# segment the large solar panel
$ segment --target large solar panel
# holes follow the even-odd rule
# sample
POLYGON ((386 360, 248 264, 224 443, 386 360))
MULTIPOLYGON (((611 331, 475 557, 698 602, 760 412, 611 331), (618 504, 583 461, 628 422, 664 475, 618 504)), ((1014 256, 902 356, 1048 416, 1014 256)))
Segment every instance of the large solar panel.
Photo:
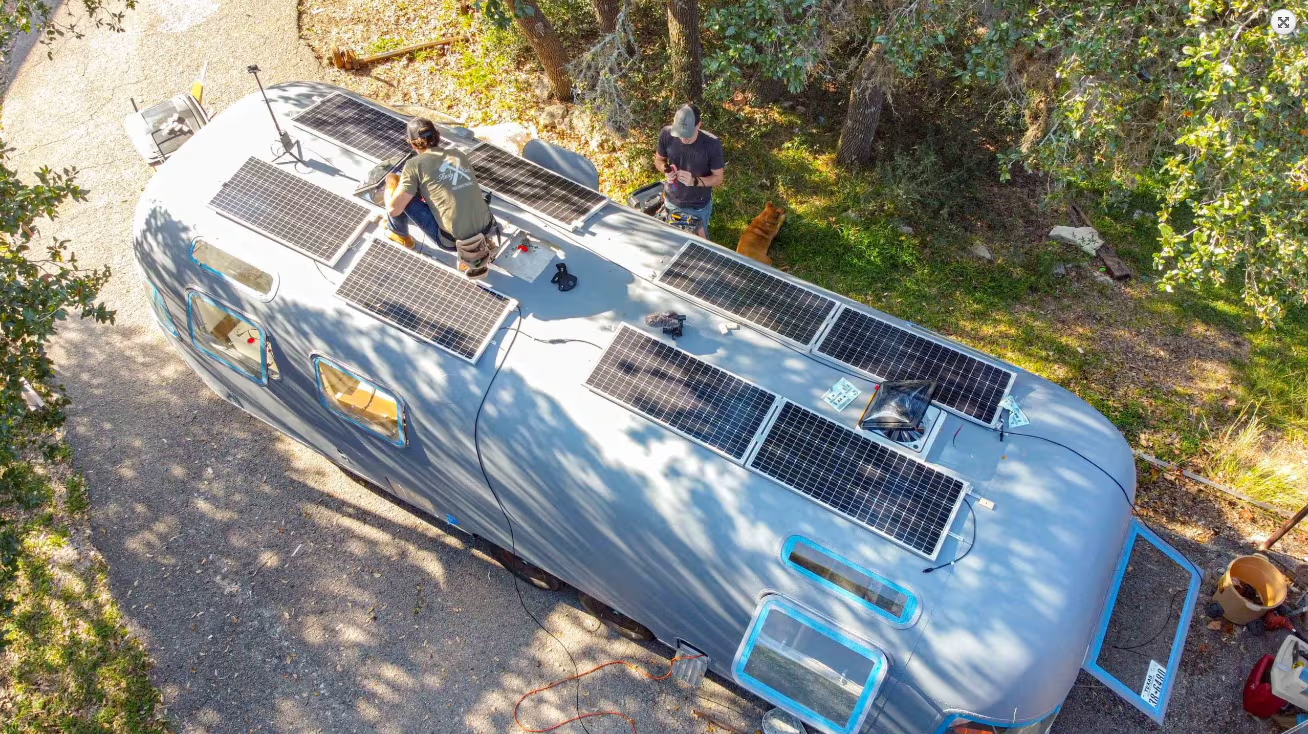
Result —
POLYGON ((660 282, 696 299, 791 340, 808 346, 836 305, 833 300, 708 247, 689 241, 658 278, 660 282))
POLYGON ((1014 373, 866 314, 846 308, 842 310, 818 346, 817 352, 859 369, 881 380, 932 380, 938 383, 934 401, 987 425, 993 422, 999 410, 998 404, 1006 394, 1014 377, 1014 373))
POLYGON ((480 185, 507 200, 531 210, 570 228, 578 227, 607 202, 607 197, 520 157, 511 154, 487 143, 480 143, 468 155, 480 185))
POLYGON ((349 272, 337 291, 337 295, 354 306, 473 363, 479 359, 487 344, 514 305, 513 300, 468 280, 449 267, 388 242, 374 241, 349 272))
POLYGON ((623 326, 586 381, 586 385, 613 400, 694 440, 737 460, 742 460, 776 398, 773 394, 630 327, 623 326))
POLYGON ((370 212, 363 206, 305 180, 272 164, 250 157, 210 200, 209 206, 224 215, 330 266, 334 266, 344 250, 357 236, 370 212))
POLYGON ((293 118, 296 124, 343 147, 379 161, 402 155, 408 152, 406 119, 339 92, 326 97, 293 118))
POLYGON ((890 449, 869 438, 799 406, 786 401, 751 461, 751 468, 929 558, 935 558, 947 530, 968 487, 964 482, 890 449))

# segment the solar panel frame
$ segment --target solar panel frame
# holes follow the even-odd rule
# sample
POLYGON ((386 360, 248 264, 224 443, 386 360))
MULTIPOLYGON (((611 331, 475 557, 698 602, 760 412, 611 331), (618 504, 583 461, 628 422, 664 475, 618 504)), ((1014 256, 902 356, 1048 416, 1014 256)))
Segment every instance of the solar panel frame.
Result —
POLYGON ((609 203, 610 199, 602 193, 582 185, 526 159, 503 150, 487 142, 481 142, 468 152, 469 162, 473 167, 480 186, 493 192, 496 196, 571 230, 577 230, 596 213, 609 203), (503 175, 488 168, 478 159, 502 156, 498 164, 524 167, 534 179, 528 182, 538 186, 548 185, 571 191, 574 195, 593 194, 593 202, 587 207, 573 207, 574 214, 568 219, 561 216, 566 210, 550 209, 528 202, 525 198, 497 183, 497 175, 503 175))
MULTIPOLYGON (((711 364, 628 325, 623 324, 583 383, 586 388, 620 406, 652 422, 737 464, 743 464, 758 442, 761 431, 767 426, 780 401, 776 394, 717 366, 711 364), (738 389, 732 394, 738 396, 741 391, 748 391, 753 399, 763 400, 766 395, 766 404, 761 406, 747 405, 742 407, 755 412, 747 419, 754 424, 747 432, 743 432, 725 447, 716 445, 662 417, 634 404, 627 395, 617 395, 610 389, 614 383, 608 380, 598 384, 597 376, 606 368, 606 361, 612 356, 619 360, 622 348, 634 344, 675 352, 683 363, 689 363, 717 377, 718 387, 723 383, 732 384, 738 389)), ((634 358, 647 359, 643 354, 634 358)), ((652 363, 645 361, 642 366, 652 363)))
POLYGON ((407 121, 404 117, 371 102, 339 92, 333 92, 294 116, 291 121, 301 129, 363 157, 376 161, 386 160, 409 152, 406 128, 407 121), (343 105, 354 105, 356 115, 362 110, 372 118, 369 122, 378 120, 380 116, 391 118, 396 124, 395 128, 384 133, 379 132, 366 141, 360 141, 360 132, 356 130, 349 135, 343 135, 340 130, 313 124, 315 117, 324 117, 334 114, 341 114, 337 109, 343 105), (359 143, 368 143, 366 148, 359 143))
MULTIPOLYGON (((851 368, 879 382, 908 379, 931 379, 939 383, 932 401, 948 411, 965 419, 985 426, 994 427, 1003 415, 998 403, 1009 394, 1016 378, 1015 371, 976 356, 943 341, 903 327, 869 313, 842 305, 819 338, 811 353, 827 362, 851 368), (843 358, 841 354, 831 351, 831 340, 845 338, 845 333, 854 329, 844 327, 841 322, 847 315, 851 319, 865 319, 885 330, 904 335, 909 339, 919 340, 918 345, 940 354, 948 353, 950 362, 933 359, 932 355, 909 351, 902 356, 900 363, 916 357, 940 364, 960 379, 952 382, 942 381, 939 375, 920 371, 900 374, 879 374, 862 365, 843 358), (980 397, 971 402, 964 400, 967 393, 959 383, 972 384, 978 382, 986 383, 991 400, 980 397), (980 376, 977 371, 1006 376, 1002 383, 980 376), (968 406, 984 406, 981 416, 968 411, 968 406), (964 366, 972 371, 964 373, 964 366)), ((868 341, 871 337, 863 336, 861 341, 868 341)))
MULTIPOLYGON (((374 238, 367 248, 351 265, 336 291, 336 296, 354 308, 402 331, 414 338, 430 344, 471 364, 477 363, 518 302, 512 298, 469 280, 459 272, 434 260, 392 243, 374 238), (431 276, 441 280, 440 287, 463 290, 463 295, 475 298, 489 296, 501 305, 497 312, 485 311, 484 334, 472 348, 463 350, 432 335, 426 334, 356 300, 357 294, 348 291, 347 286, 353 285, 351 278, 357 274, 361 278, 373 275, 385 276, 381 281, 367 284, 374 291, 365 295, 375 295, 378 290, 394 291, 404 275, 414 276, 414 271, 393 268, 381 273, 361 273, 360 268, 372 267, 369 256, 411 258, 414 265, 426 269, 431 276)), ((455 306, 469 306, 471 301, 467 298, 452 299, 455 306)), ((427 298, 439 298, 428 293, 427 298)))
POLYGON ((348 247, 359 238, 374 212, 368 207, 315 184, 267 162, 251 156, 222 185, 208 203, 209 207, 221 215, 330 267, 334 267, 348 247), (243 206, 266 205, 265 213, 280 220, 255 222, 248 209, 242 212, 227 208, 217 203, 226 196, 236 196, 245 194, 243 206), (306 232, 322 233, 326 222, 332 225, 329 235, 335 234, 336 238, 318 238, 319 251, 291 240, 286 229, 301 228, 306 232), (312 204, 320 206, 309 222, 297 221, 289 214, 276 215, 280 212, 302 213, 312 204), (244 174, 264 177, 263 181, 238 181, 244 174), (285 210, 275 209, 278 204, 286 206, 285 210), (352 212, 356 213, 354 217, 344 216, 352 212))
MULTIPOLYGON (((937 558, 972 484, 942 468, 895 449, 782 397, 747 461, 748 468, 813 502, 883 537, 899 546, 933 561, 937 558), (836 492, 855 492, 856 488, 834 486, 835 481, 852 471, 860 456, 877 456, 883 463, 877 469, 899 475, 909 472, 928 477, 956 494, 948 503, 936 502, 930 509, 934 523, 928 528, 935 537, 929 545, 922 541, 923 533, 919 528, 910 538, 898 537, 893 531, 915 521, 906 515, 922 503, 900 496, 894 503, 885 501, 886 489, 873 489, 884 496, 876 503, 860 502, 869 512, 861 515, 850 511, 853 501, 846 496, 843 508, 832 501, 836 492), (770 454, 774 433, 788 430, 802 435, 807 445, 801 447, 796 456, 774 457, 770 454), (815 445, 816 437, 838 435, 842 440, 839 445, 826 449, 815 445), (796 486, 802 478, 804 484, 822 484, 821 488, 796 486), (793 426, 795 419, 802 419, 806 425, 798 427, 793 426)), ((789 440, 778 433, 777 443, 789 440)))
POLYGON ((659 284, 700 305, 717 312, 748 323, 788 342, 807 349, 818 339, 832 319, 837 310, 838 302, 808 286, 782 278, 740 258, 733 257, 724 251, 718 252, 708 246, 692 240, 687 240, 678 251, 658 273, 654 280, 659 284), (819 319, 806 319, 808 335, 802 339, 763 323, 759 319, 750 317, 747 313, 732 309, 703 297, 698 293, 669 282, 669 274, 683 259, 692 257, 693 248, 697 248, 722 261, 726 261, 742 270, 752 271, 763 278, 769 278, 791 291, 803 291, 815 300, 828 304, 819 319))

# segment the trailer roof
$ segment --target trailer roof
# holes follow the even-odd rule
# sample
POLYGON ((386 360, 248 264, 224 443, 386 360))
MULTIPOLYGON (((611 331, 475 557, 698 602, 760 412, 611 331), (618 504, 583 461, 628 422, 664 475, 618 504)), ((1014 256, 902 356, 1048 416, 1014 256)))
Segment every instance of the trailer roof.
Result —
MULTIPOLYGON (((1031 423, 1017 431, 996 431, 990 423, 999 413, 959 398, 923 459, 933 469, 966 482, 972 496, 949 518, 935 558, 944 564, 973 546, 964 562, 925 576, 923 570, 938 563, 869 532, 855 548, 841 549, 894 580, 911 584, 925 611, 910 635, 887 645, 896 665, 884 695, 920 695, 944 707, 1034 718, 1060 702, 1077 673, 1097 620, 1130 522, 1136 472, 1129 447, 1113 425, 1085 402, 1051 382, 863 304, 770 269, 765 274, 797 292, 834 305, 823 318, 829 332, 841 313, 887 326, 994 371, 989 379, 1018 401, 1031 423)), ((803 331, 772 329, 756 318, 728 314, 708 296, 691 297, 661 279, 686 246, 725 254, 630 208, 609 201, 573 229, 498 197, 493 204, 497 218, 545 240, 582 280, 577 290, 562 295, 543 277, 531 282, 493 271, 486 284, 519 304, 534 337, 585 340, 606 347, 624 325, 647 334, 646 315, 670 309, 685 315, 685 336, 674 343, 681 352, 760 388, 780 402, 851 427, 876 384, 853 365, 814 352, 822 340, 803 331), (838 412, 821 396, 842 378, 862 391, 862 397, 838 412), (729 320, 740 328, 723 330, 729 320)), ((268 264, 301 299, 329 301, 360 253, 351 249, 332 268, 205 206, 251 155, 267 162, 275 135, 257 94, 219 114, 193 143, 179 151, 150 185, 136 227, 205 233, 268 264)), ((292 126, 310 165, 280 166, 303 180, 347 198, 376 162, 372 158, 292 126)), ((519 369, 523 382, 545 391, 565 382, 580 389, 591 369, 544 359, 528 341, 515 347, 532 366, 519 369)), ((339 90, 323 84, 293 83, 267 89, 282 123, 339 90)), ((724 481, 759 484, 773 481, 743 467, 723 472, 724 481)), ((753 264, 724 255, 753 277, 753 264)), ((490 349, 482 360, 498 360, 500 351, 490 349)), ((630 456, 634 465, 651 460, 649 456, 630 456)), ((594 404, 593 411, 622 410, 594 404)))

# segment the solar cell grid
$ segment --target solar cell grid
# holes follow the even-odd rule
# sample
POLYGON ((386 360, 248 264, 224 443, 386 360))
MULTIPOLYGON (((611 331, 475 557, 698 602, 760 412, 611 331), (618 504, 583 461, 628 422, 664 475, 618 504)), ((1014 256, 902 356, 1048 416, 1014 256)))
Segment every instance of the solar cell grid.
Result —
POLYGON ((999 410, 998 404, 1004 397, 1014 376, 1012 372, 868 315, 849 309, 843 309, 817 348, 818 352, 862 370, 883 380, 927 379, 938 382, 935 401, 986 424, 992 423, 999 410))
POLYGON ((585 382, 588 386, 639 413, 738 460, 742 459, 775 400, 773 394, 643 333, 624 325, 585 382))
POLYGON ((965 483, 906 456, 804 408, 786 402, 749 464, 753 469, 927 557, 935 558, 944 534, 966 490, 965 483))
POLYGON ((531 162, 486 143, 480 143, 468 155, 480 185, 502 197, 569 227, 579 226, 608 201, 606 197, 531 162))
POLYGON ((217 211, 330 266, 335 264, 345 247, 350 243, 369 213, 368 209, 360 205, 266 162, 250 157, 220 189, 208 204, 217 211))
POLYGON ((408 152, 406 119, 340 93, 333 93, 293 118, 296 124, 340 145, 377 160, 386 160, 408 152))
POLYGON ((374 241, 360 258, 337 290, 337 295, 353 305, 420 338, 475 363, 514 303, 507 297, 477 285, 443 265, 389 243, 374 241))
POLYGON ((660 282, 756 325, 799 343, 809 345, 836 304, 833 300, 707 247, 691 242, 676 257, 659 277, 660 282))

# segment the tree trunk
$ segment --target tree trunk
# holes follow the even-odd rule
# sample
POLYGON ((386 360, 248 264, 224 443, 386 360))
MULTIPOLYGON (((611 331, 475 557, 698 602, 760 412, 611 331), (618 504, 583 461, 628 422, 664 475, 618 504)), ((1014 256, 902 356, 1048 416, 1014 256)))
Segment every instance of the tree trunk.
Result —
POLYGON ((679 102, 688 100, 697 103, 702 99, 703 86, 702 53, 698 0, 666 0, 669 31, 669 48, 673 69, 674 90, 680 98, 679 102))
POLYGON ((840 135, 837 154, 838 163, 847 167, 857 167, 870 162, 873 150, 873 142, 886 93, 886 71, 883 66, 884 58, 883 48, 878 44, 870 49, 862 62, 851 85, 847 114, 840 135))
POLYGON ((552 25, 535 0, 508 0, 516 4, 515 21, 540 60, 555 96, 562 101, 572 101, 571 81, 566 71, 568 59, 562 43, 552 25))
POLYGON ((602 34, 610 34, 616 32, 617 19, 621 9, 622 0, 594 0, 594 9, 599 25, 602 34))

